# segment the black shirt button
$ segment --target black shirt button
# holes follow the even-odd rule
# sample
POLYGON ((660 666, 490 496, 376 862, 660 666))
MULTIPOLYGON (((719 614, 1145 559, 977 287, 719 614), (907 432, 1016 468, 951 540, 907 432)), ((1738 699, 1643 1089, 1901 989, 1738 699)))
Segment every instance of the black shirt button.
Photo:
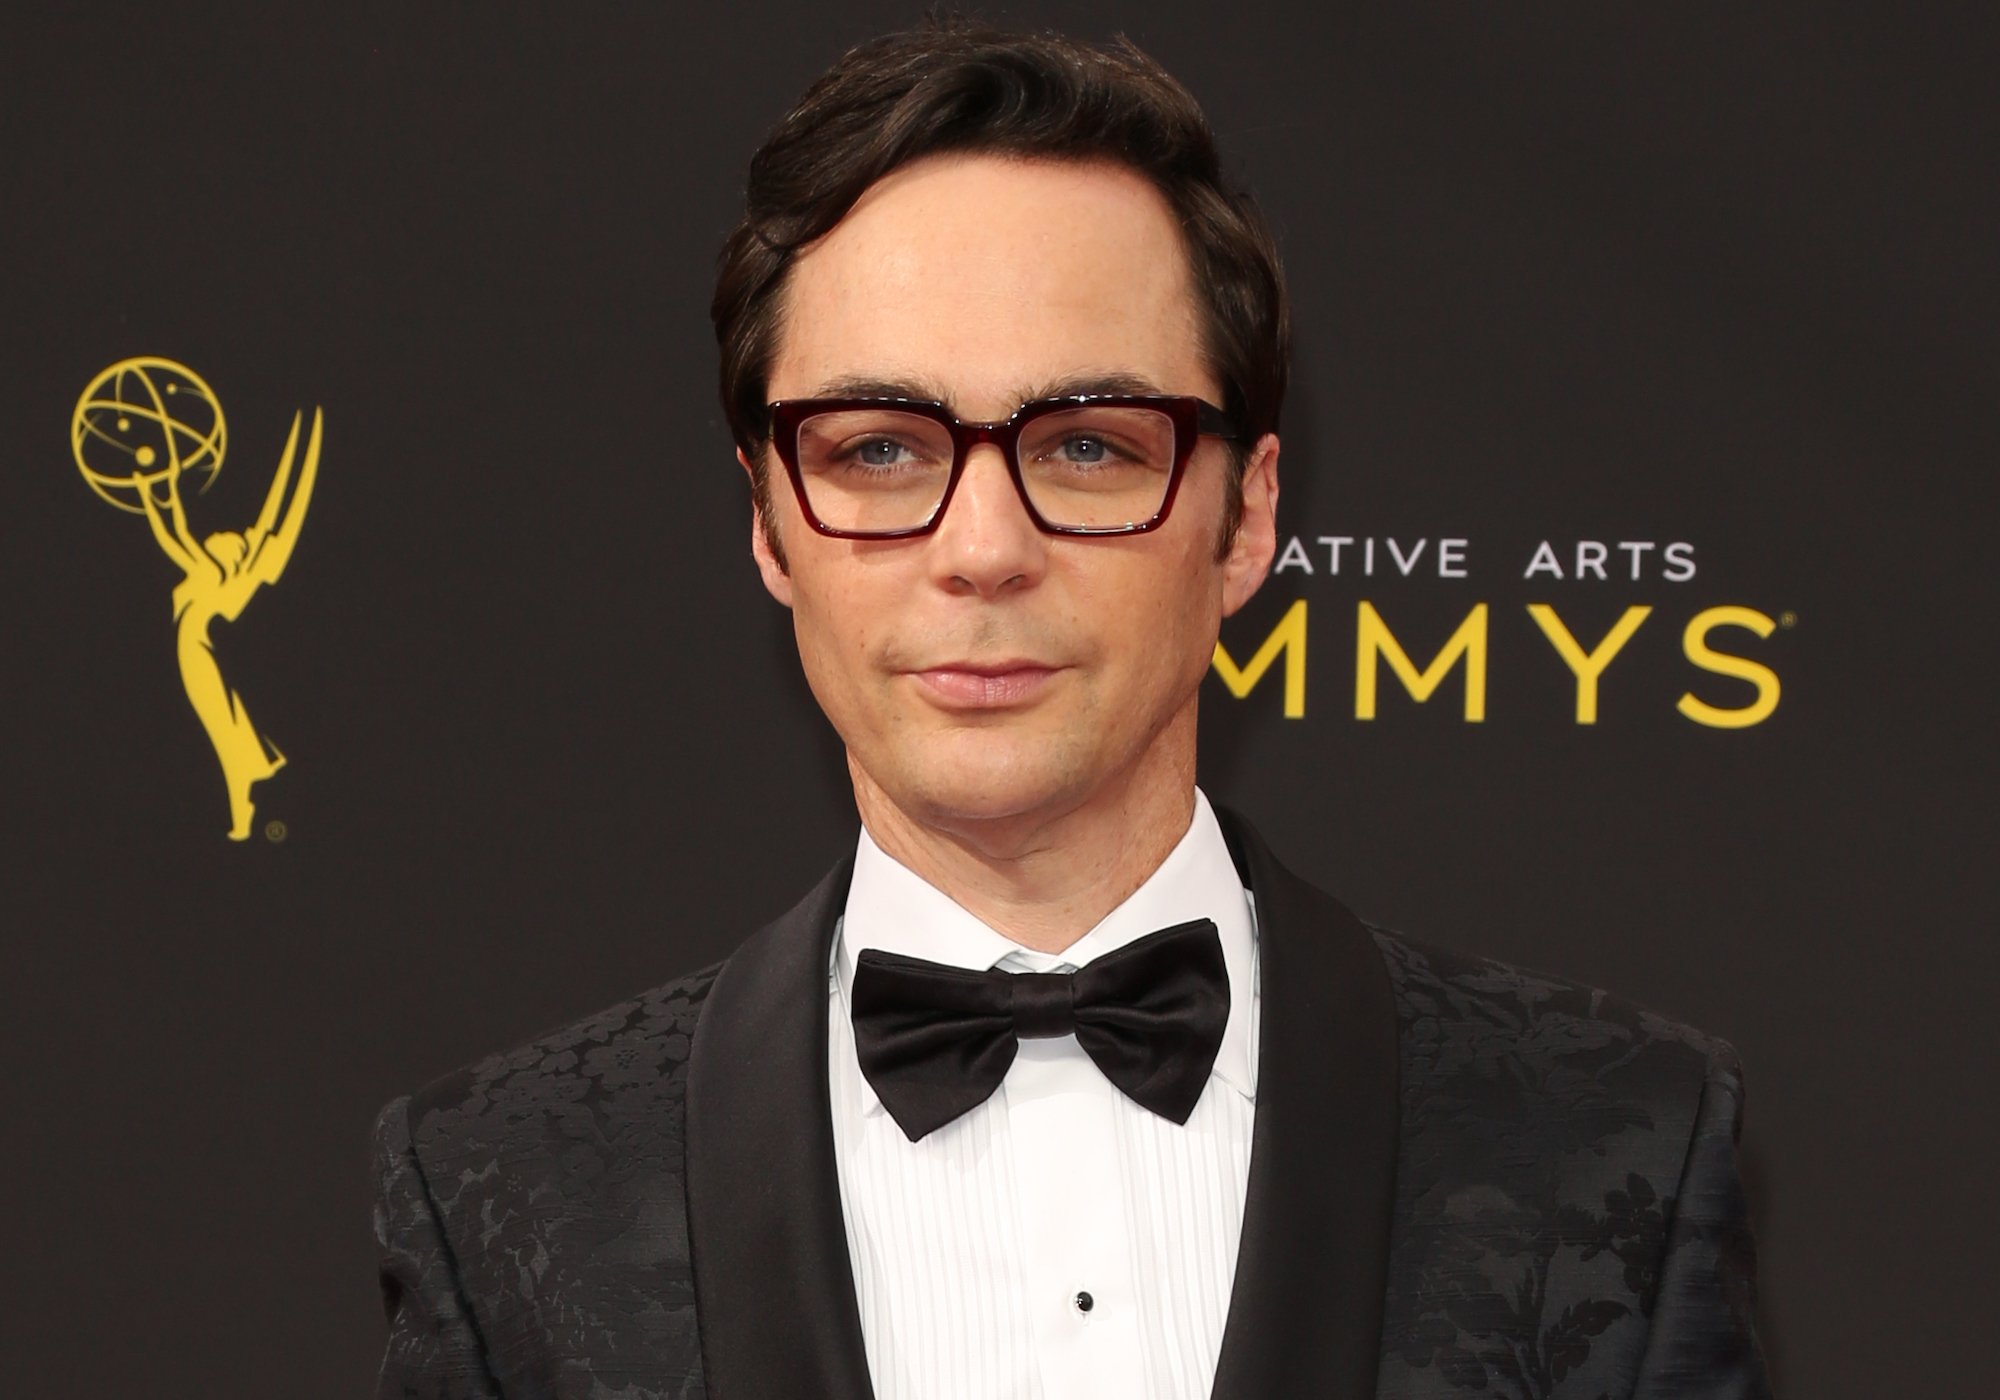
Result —
POLYGON ((1089 1313, 1094 1306, 1094 1299, 1088 1291, 1079 1291, 1074 1298, 1074 1305, 1080 1313, 1089 1313))

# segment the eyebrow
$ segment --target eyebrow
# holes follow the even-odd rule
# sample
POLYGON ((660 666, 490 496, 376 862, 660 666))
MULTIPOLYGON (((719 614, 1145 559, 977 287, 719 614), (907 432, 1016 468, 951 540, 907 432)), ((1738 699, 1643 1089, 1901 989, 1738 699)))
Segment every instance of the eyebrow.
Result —
MULTIPOLYGON (((1146 375, 1125 371, 1087 371, 1019 388, 1014 395, 1016 403, 1081 395, 1149 395, 1165 392, 1146 375)), ((928 379, 881 378, 868 376, 843 376, 823 382, 809 396, 817 398, 889 398, 939 402, 951 407, 951 397, 939 381, 928 379)))
POLYGON ((1124 371, 1106 371, 1078 374, 1023 390, 1018 397, 1024 402, 1035 400, 1088 394, 1111 395, 1145 395, 1165 392, 1153 381, 1145 375, 1124 371))
POLYGON ((944 402, 946 397, 940 384, 930 380, 880 378, 865 376, 845 376, 822 382, 808 397, 816 398, 892 398, 944 402))

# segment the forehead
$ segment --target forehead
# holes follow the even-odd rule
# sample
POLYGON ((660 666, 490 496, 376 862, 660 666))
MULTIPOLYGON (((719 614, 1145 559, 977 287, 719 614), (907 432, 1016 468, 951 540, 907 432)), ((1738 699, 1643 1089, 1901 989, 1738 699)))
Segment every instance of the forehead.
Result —
POLYGON ((981 155, 932 157, 899 169, 870 188, 835 228, 800 254, 790 272, 770 380, 771 398, 810 396, 859 382, 907 385, 967 413, 1000 414, 1038 391, 1081 379, 1115 376, 1148 382, 1163 392, 1216 394, 1200 354, 1199 317, 1180 234, 1168 202, 1144 176, 1117 164, 1062 162, 981 155))

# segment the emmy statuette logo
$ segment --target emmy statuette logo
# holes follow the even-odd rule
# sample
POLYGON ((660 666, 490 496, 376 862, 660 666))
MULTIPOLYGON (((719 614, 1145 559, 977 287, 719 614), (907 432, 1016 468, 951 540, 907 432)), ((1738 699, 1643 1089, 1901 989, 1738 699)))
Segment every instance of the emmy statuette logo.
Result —
POLYGON ((255 812, 250 789, 285 766, 286 756, 254 725, 242 697, 224 680, 209 634, 214 620, 235 621, 261 586, 278 583, 294 548, 311 499, 322 442, 322 416, 316 408, 302 461, 297 455, 302 415, 296 414, 261 512, 247 531, 216 530, 197 540, 188 523, 184 500, 190 483, 205 493, 223 466, 227 432, 221 405, 210 387, 189 368, 168 360, 146 357, 122 360, 97 375, 83 392, 71 418, 73 456, 85 481, 98 496, 120 510, 145 517, 158 546, 186 576, 172 591, 179 668, 188 699, 214 747, 225 780, 230 808, 230 840, 249 837, 255 812))

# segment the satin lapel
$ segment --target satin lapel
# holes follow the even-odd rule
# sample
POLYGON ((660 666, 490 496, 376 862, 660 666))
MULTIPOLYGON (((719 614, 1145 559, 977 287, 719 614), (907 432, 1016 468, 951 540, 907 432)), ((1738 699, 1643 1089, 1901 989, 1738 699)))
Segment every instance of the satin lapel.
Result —
POLYGON ((835 869, 800 905, 752 937, 730 959, 707 998, 691 1050, 686 1107, 688 1216, 701 1343, 710 1400, 767 1400, 771 1397, 828 1397, 832 1400, 872 1400, 839 1194, 831 1122, 827 1059, 828 972, 832 938, 851 878, 851 858, 835 869))
POLYGON ((1261 996, 1256 1106, 1244 1220, 1228 1318, 1212 1394, 1215 1400, 1264 1400, 1276 1396, 1363 1400, 1375 1394, 1394 1196, 1399 1111, 1398 1025, 1388 973, 1373 937, 1345 907, 1283 868, 1248 824, 1224 811, 1221 825, 1256 900, 1261 996))

